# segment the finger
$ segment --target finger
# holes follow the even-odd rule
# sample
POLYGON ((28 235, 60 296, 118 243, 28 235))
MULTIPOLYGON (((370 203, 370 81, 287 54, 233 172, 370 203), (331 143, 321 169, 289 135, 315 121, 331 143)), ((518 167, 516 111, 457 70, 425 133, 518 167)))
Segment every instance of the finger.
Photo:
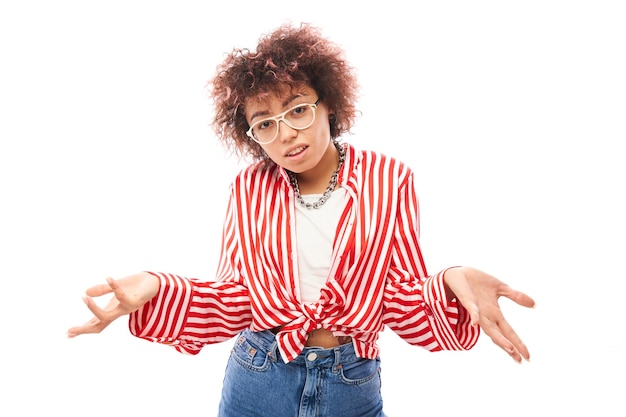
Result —
POLYGON ((530 355, 527 346, 523 342, 517 333, 508 322, 506 319, 502 318, 502 320, 497 323, 501 334, 510 342, 525 360, 530 361, 530 355))
POLYGON ((117 282, 111 278, 107 278, 107 283, 98 285, 90 288, 91 292, 88 289, 87 296, 83 297, 83 300, 95 316, 103 320, 112 320, 124 314, 124 306, 129 303, 128 297, 125 292, 117 282), (92 300, 92 294, 103 295, 109 293, 113 293, 113 297, 109 301, 105 308, 101 308, 92 300))
POLYGON ((105 315, 104 310, 97 305, 90 296, 85 296, 81 298, 85 304, 94 315, 97 319, 101 319, 105 315))
POLYGON ((111 293, 113 291, 108 281, 112 279, 111 278, 107 278, 107 283, 105 284, 101 284, 95 285, 91 287, 86 290, 86 294, 91 297, 97 297, 111 293))
POLYGON ((71 327, 67 332, 67 336, 71 338, 82 334, 95 333, 99 333, 110 324, 113 320, 119 316, 117 305, 120 305, 113 296, 105 309, 100 308, 91 297, 85 295, 82 299, 91 312, 94 314, 94 317, 84 324, 80 326, 71 327))
POLYGON ((499 327, 496 323, 487 318, 483 317, 481 321, 481 329, 491 338, 492 342, 503 350, 513 358, 517 363, 521 363, 522 359, 522 356, 520 352, 513 343, 504 336, 499 327))
POLYGON ((120 311, 120 315, 127 313, 126 309, 132 309, 133 301, 122 288, 117 281, 111 278, 107 278, 107 282, 113 292, 114 296, 118 303, 118 307, 120 311))
POLYGON ((116 297, 112 297, 107 305, 104 309, 99 306, 92 298, 88 296, 84 296, 83 299, 84 302, 89 309, 97 319, 103 322, 110 322, 121 316, 123 313, 122 309, 119 307, 119 303, 116 297))
POLYGON ((103 322, 94 316, 93 318, 84 324, 79 326, 75 326, 67 330, 67 337, 72 338, 83 334, 96 333, 100 333, 103 329, 107 327, 109 323, 103 322))
POLYGON ((509 354, 517 363, 521 362, 522 358, 528 361, 530 360, 530 355, 528 349, 519 336, 506 319, 502 315, 499 311, 495 313, 481 316, 481 326, 487 335, 491 338, 494 343, 509 354))
POLYGON ((500 295, 505 297, 524 307, 530 308, 534 308, 536 304, 533 298, 522 292, 507 286, 505 289, 500 292, 500 295))

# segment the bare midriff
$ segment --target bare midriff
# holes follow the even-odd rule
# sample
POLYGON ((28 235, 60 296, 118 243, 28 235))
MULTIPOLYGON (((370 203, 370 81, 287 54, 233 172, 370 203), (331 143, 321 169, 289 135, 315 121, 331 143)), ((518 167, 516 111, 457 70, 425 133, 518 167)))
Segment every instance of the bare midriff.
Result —
POLYGON ((306 345, 308 347, 314 347, 331 348, 339 346, 350 342, 352 338, 344 336, 336 336, 330 331, 326 329, 322 328, 313 331, 309 333, 308 339, 306 345))
MULTIPOLYGON (((319 347, 327 349, 337 347, 342 345, 347 344, 352 342, 352 338, 348 336, 336 336, 330 331, 326 329, 322 328, 313 331, 309 333, 308 338, 306 344, 307 347, 319 347)), ((271 329, 272 333, 277 334, 281 329, 281 327, 276 327, 278 328, 271 329)))

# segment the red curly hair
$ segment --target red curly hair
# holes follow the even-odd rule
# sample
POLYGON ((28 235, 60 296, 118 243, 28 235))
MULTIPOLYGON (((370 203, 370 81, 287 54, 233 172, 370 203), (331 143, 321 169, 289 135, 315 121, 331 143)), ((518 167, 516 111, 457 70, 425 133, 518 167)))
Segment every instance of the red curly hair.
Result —
POLYGON ((215 113, 212 125, 219 140, 236 155, 250 157, 256 161, 269 159, 260 145, 249 139, 246 133, 249 127, 246 119, 244 106, 247 99, 280 92, 280 87, 285 85, 295 87, 306 85, 314 89, 318 96, 332 112, 330 123, 330 135, 333 140, 350 131, 357 117, 356 103, 358 94, 358 84, 352 68, 345 59, 344 51, 334 43, 321 36, 321 30, 303 22, 298 28, 287 23, 259 39, 256 51, 247 49, 235 48, 217 68, 216 74, 209 85, 210 96, 214 101, 215 113))

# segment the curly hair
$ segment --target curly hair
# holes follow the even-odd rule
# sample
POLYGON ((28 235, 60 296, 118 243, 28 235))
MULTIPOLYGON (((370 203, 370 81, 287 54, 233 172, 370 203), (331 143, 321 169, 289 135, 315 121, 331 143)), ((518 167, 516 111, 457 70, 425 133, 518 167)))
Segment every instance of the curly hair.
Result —
POLYGON ((318 96, 332 112, 330 123, 330 137, 335 139, 351 131, 358 113, 355 106, 358 94, 358 83, 352 67, 346 61, 344 52, 338 45, 321 36, 321 30, 303 22, 297 27, 286 23, 274 31, 260 38, 256 51, 236 47, 217 68, 216 74, 208 86, 215 110, 212 125, 219 140, 236 155, 250 157, 255 161, 269 159, 261 146, 247 137, 246 132, 249 127, 246 119, 244 106, 247 99, 280 92, 281 86, 297 87, 305 84, 314 89, 318 96))

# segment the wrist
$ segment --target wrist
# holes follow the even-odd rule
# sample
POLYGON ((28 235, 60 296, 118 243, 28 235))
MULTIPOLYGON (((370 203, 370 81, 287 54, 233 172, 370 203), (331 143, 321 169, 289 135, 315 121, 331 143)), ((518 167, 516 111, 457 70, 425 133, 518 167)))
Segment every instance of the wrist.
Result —
POLYGON ((463 272, 464 267, 460 266, 456 266, 448 268, 444 272, 444 279, 443 279, 445 291, 446 298, 448 303, 456 299, 456 295, 450 287, 449 282, 456 281, 460 279, 464 278, 464 270, 463 272))

